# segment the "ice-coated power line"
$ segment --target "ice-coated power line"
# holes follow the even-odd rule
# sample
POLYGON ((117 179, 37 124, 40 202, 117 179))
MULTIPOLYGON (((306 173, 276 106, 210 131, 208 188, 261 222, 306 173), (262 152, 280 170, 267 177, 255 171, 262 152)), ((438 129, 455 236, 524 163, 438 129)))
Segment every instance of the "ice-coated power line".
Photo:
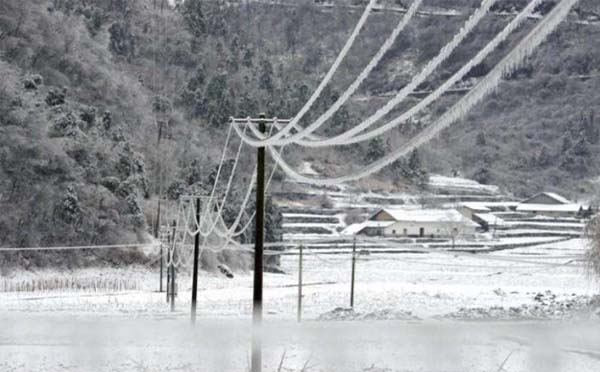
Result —
POLYGON ((296 181, 319 185, 332 185, 355 180, 363 178, 380 170, 416 148, 429 141, 443 130, 463 117, 478 103, 490 93, 496 89, 504 76, 512 71, 526 59, 567 16, 569 12, 579 0, 565 0, 557 4, 549 14, 541 20, 527 36, 505 57, 468 93, 463 97, 450 109, 432 124, 396 150, 356 172, 348 175, 330 178, 307 177, 294 170, 273 147, 267 147, 275 160, 285 173, 296 181))
MULTIPOLYGON (((411 94, 447 59, 489 12, 489 10, 497 0, 484 0, 479 7, 469 18, 454 36, 451 41, 442 48, 436 57, 431 60, 416 76, 389 101, 372 115, 360 124, 345 132, 328 139, 318 140, 303 140, 304 136, 315 131, 339 109, 336 105, 339 100, 323 115, 313 123, 300 132, 278 141, 261 141, 257 143, 267 143, 271 145, 280 145, 293 142, 308 147, 322 147, 355 143, 368 140, 398 125, 401 121, 393 121, 394 125, 386 125, 383 131, 379 128, 377 134, 369 133, 357 138, 352 137, 370 127, 384 117, 411 94)), ((520 24, 542 0, 534 0, 518 17, 520 24)), ((388 39, 389 45, 384 45, 380 53, 371 63, 372 67, 376 65, 392 43, 393 39, 388 39)), ((418 109, 411 110, 409 115, 402 116, 410 118, 427 106, 420 104, 418 109)), ((365 76, 361 75, 355 82, 364 80, 365 76)), ((254 146, 257 142, 253 140, 250 144, 254 146)), ((448 85, 444 92, 453 85, 448 85)), ((350 96, 342 96, 347 100, 350 96)), ((398 35, 392 35, 395 39, 398 35)), ((242 138, 247 141, 248 137, 242 138)))
MULTIPOLYGON (((329 83, 350 50, 361 31, 375 5, 378 0, 370 0, 356 26, 344 46, 326 75, 312 95, 291 121, 281 129, 281 130, 271 137, 272 140, 279 140, 289 133, 293 128, 297 128, 298 123, 311 108, 312 106, 320 96, 322 92, 329 83)), ((233 126, 239 136, 243 138, 245 136, 237 125, 233 124, 233 126)), ((251 141, 253 139, 247 138, 251 141)))
POLYGON ((147 244, 142 243, 138 244, 127 244, 105 245, 98 245, 76 246, 55 246, 33 247, 0 247, 0 252, 6 252, 29 251, 54 251, 77 250, 106 249, 138 248, 149 247, 154 247, 159 246, 155 243, 147 244))
MULTIPOLYGON (((233 181, 236 169, 239 162, 240 157, 244 142, 240 140, 240 144, 239 144, 235 158, 234 163, 230 172, 229 178, 224 195, 218 208, 217 214, 222 217, 222 212, 226 204, 227 200, 233 181)), ((209 228, 203 232, 199 225, 197 230, 204 236, 211 233, 216 227, 217 221, 211 227, 209 223, 209 228)), ((212 198, 208 200, 208 207, 207 209, 209 212, 212 207, 211 203, 213 199, 212 198)), ((247 127, 247 125, 244 129, 244 133, 247 127)), ((216 180, 215 183, 216 186, 216 180)))
MULTIPOLYGON (((421 101, 406 112, 387 123, 377 128, 365 133, 351 137, 354 135, 367 128, 383 117, 390 111, 383 110, 380 115, 376 114, 361 124, 340 135, 313 145, 309 143, 304 145, 311 146, 322 146, 334 143, 338 145, 346 145, 366 141, 383 134, 392 129, 409 120, 443 95, 457 83, 461 81, 473 68, 482 62, 524 22, 525 22, 534 10, 543 0, 532 0, 502 31, 475 56, 470 60, 460 69, 449 78, 439 87, 421 101)), ((411 87, 402 97, 402 90, 391 103, 397 99, 402 99, 415 90, 418 85, 423 81, 419 79, 406 87, 411 87)), ((441 53, 438 57, 449 56, 447 49, 441 53)), ((452 46, 457 46, 457 43, 452 46)))
MULTIPOLYGON (((302 139, 310 135, 319 128, 339 110, 356 91, 379 63, 392 46, 398 37, 415 15, 423 0, 415 0, 389 36, 372 59, 353 82, 328 110, 319 117, 316 121, 305 128, 301 128, 296 127, 297 133, 282 139, 280 133, 287 134, 284 130, 280 130, 276 135, 271 138, 254 140, 248 136, 243 136, 242 139, 253 146, 275 145, 280 146, 292 143, 302 139)), ((497 0, 484 0, 484 3, 493 3, 497 0)))
MULTIPOLYGON (((497 0, 484 0, 481 5, 468 19, 454 36, 451 41, 442 48, 436 57, 431 60, 416 76, 389 101, 363 122, 347 131, 331 138, 318 141, 301 140, 296 143, 309 147, 320 147, 356 143, 368 140, 386 131, 411 118, 427 106, 421 102, 417 107, 388 124, 360 136, 354 137, 357 133, 362 132, 376 123, 388 114, 411 94, 445 61, 451 56, 454 51, 483 19, 488 14, 489 10, 497 0)), ((521 23, 542 0, 533 0, 510 24, 515 26, 503 33, 507 36, 521 23)), ((453 86, 454 82, 445 84, 443 89, 439 89, 440 96, 453 86)), ((455 74, 454 81, 461 81, 460 80, 455 74)), ((430 102, 438 98, 431 96, 430 102)))

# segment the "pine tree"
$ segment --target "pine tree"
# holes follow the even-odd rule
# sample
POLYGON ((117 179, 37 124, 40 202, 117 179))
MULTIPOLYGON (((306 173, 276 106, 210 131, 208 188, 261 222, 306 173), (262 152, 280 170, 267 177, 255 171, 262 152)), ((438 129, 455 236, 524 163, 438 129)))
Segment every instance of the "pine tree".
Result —
POLYGON ((242 62, 243 66, 247 68, 251 68, 253 65, 253 57, 254 57, 253 53, 251 49, 247 47, 244 51, 244 56, 243 54, 242 62))
POLYGON ((202 9, 202 0, 186 0, 183 4, 181 11, 185 24, 187 30, 196 38, 200 38, 205 35, 207 31, 206 20, 204 13, 202 9))
POLYGON ((421 161, 419 155, 417 148, 413 149, 411 153, 410 153, 408 165, 409 169, 415 174, 419 172, 421 172, 421 161))
POLYGON ((487 143, 486 138, 484 132, 480 132, 477 134, 476 141, 476 145, 481 147, 486 146, 487 143))
POLYGON ((259 80, 259 88, 265 90, 270 93, 273 93, 274 87, 274 83, 273 76, 274 72, 272 64, 267 60, 263 60, 260 62, 261 70, 259 80))
POLYGON ((365 158, 365 163, 369 163, 378 159, 379 159, 385 155, 385 149, 383 139, 380 137, 375 137, 368 142, 366 155, 365 158))

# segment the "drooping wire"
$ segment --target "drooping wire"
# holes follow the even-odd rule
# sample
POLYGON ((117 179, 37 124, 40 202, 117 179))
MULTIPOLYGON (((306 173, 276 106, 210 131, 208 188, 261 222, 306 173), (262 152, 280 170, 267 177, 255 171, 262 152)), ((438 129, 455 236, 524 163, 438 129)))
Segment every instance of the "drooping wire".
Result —
MULTIPOLYGON (((271 138, 261 139, 255 140, 247 136, 240 137, 253 146, 277 145, 279 146, 293 143, 311 134, 319 128, 339 110, 356 91, 379 63, 393 45, 400 34, 415 15, 423 0, 415 0, 401 19, 398 24, 380 48, 376 54, 353 82, 328 110, 324 113, 313 123, 305 128, 300 128, 297 133, 284 138, 283 135, 287 133, 285 128, 279 131, 276 135, 271 138)), ((483 1, 492 3, 497 0, 485 0, 483 1)), ((240 130, 237 134, 240 135, 240 130)))
MULTIPOLYGON (((551 12, 539 22, 533 30, 472 89, 451 108, 432 124, 410 140, 391 153, 363 168, 359 171, 348 175, 330 178, 307 177, 301 174, 290 166, 273 147, 268 147, 272 156, 285 173, 296 181, 319 185, 332 185, 357 180, 379 171, 416 148, 431 140, 443 130, 463 117, 478 103, 490 93, 496 89, 504 76, 512 71, 526 59, 566 17, 571 9, 579 0, 565 0, 557 4, 551 12)), ((488 52, 483 49, 481 53, 488 52)))
MULTIPOLYGON (((356 26, 339 54, 326 75, 309 99, 289 123, 269 139, 274 140, 279 140, 285 136, 294 128, 298 128, 298 123, 312 107, 312 106, 320 96, 335 74, 356 40, 373 9, 376 4, 377 0, 370 0, 356 26)), ((233 125, 237 133, 241 138, 246 137, 237 125, 233 125)))

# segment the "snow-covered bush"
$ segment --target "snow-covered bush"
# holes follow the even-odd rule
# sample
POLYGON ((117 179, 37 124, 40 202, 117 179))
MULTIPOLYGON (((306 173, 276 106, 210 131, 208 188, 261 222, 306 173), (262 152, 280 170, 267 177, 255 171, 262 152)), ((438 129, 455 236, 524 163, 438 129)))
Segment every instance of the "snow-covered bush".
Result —
POLYGON ((77 119, 72 112, 68 112, 68 113, 57 118, 53 122, 51 128, 50 126, 49 135, 51 137, 72 137, 77 135, 78 129, 78 123, 77 119))
POLYGON ((48 93, 45 99, 46 104, 49 106, 54 106, 61 105, 65 103, 65 101, 67 90, 66 88, 62 88, 61 90, 55 89, 51 89, 48 93))

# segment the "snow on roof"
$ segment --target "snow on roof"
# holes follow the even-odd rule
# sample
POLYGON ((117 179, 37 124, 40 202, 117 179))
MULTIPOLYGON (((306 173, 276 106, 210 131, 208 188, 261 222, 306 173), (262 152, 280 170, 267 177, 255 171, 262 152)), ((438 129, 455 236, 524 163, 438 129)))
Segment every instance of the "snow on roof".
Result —
POLYGON ((544 195, 548 197, 553 199, 562 204, 572 204, 572 202, 564 197, 558 194, 550 192, 543 192, 538 194, 537 194, 523 201, 523 203, 525 203, 529 200, 531 200, 541 195, 544 195))
POLYGON ((549 192, 545 192, 544 194, 564 204, 572 204, 572 202, 564 197, 558 194, 549 192))
POLYGON ((570 204, 558 204, 554 205, 550 204, 530 204, 522 203, 517 206, 516 211, 522 211, 537 212, 535 211, 544 212, 578 212, 582 207, 585 209, 582 205, 578 204, 568 203, 570 204))
POLYGON ((491 213, 477 213, 473 215, 490 225, 494 225, 499 226, 503 225, 506 222, 501 218, 497 217, 495 214, 491 213))
POLYGON ((498 207, 502 207, 506 208, 515 207, 520 204, 519 202, 509 201, 507 202, 466 202, 460 203, 460 205, 468 208, 475 211, 485 212, 489 212, 493 208, 498 207))
POLYGON ((311 163, 307 161, 303 161, 305 162, 302 162, 300 168, 299 173, 310 176, 315 176, 319 175, 317 171, 313 168, 311 163))
POLYGON ((453 209, 417 209, 393 208, 385 208, 377 212, 383 211, 390 215, 397 222, 463 222, 466 224, 478 225, 464 217, 461 213, 453 209))
POLYGON ((488 212, 491 210, 484 204, 486 203, 468 202, 464 202, 460 204, 460 205, 472 210, 477 211, 481 211, 488 212))
POLYGON ((394 221, 373 221, 369 220, 361 223, 352 224, 342 231, 342 235, 351 235, 356 234, 366 228, 384 228, 390 226, 396 222, 394 221))

